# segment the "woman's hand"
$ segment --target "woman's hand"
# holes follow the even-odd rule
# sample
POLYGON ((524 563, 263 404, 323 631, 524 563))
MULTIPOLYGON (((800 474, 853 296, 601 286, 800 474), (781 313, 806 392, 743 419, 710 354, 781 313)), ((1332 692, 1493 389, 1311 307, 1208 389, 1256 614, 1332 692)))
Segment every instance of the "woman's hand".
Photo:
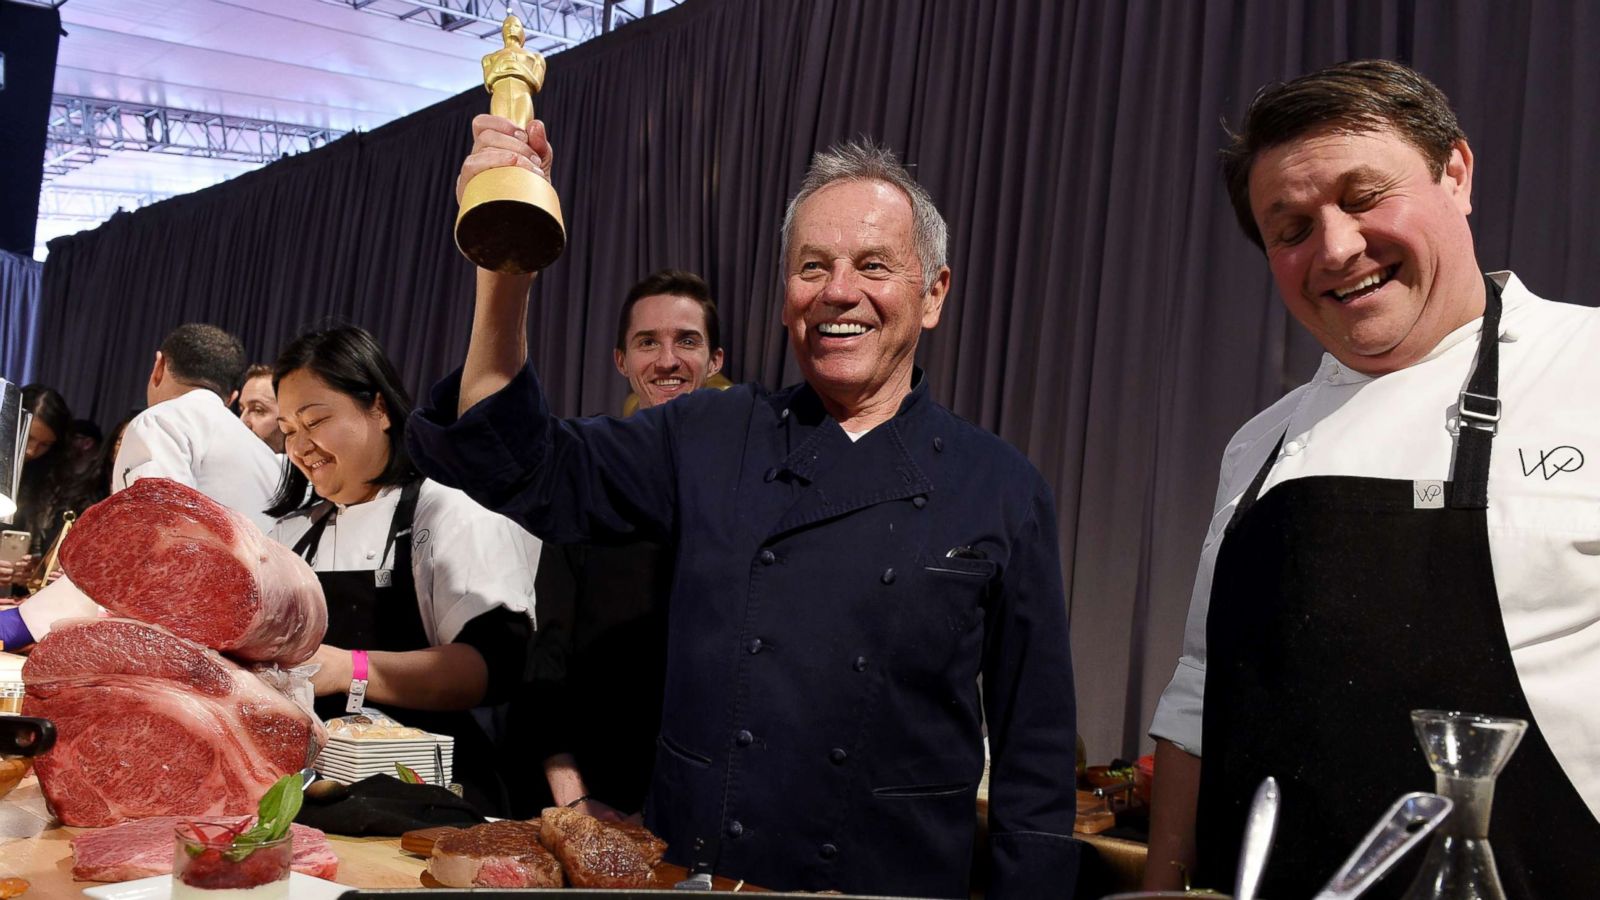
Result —
POLYGON ((316 651, 310 661, 319 665, 318 671, 312 676, 311 681, 315 696, 320 697, 347 692, 353 676, 353 663, 350 651, 329 645, 323 644, 316 651))

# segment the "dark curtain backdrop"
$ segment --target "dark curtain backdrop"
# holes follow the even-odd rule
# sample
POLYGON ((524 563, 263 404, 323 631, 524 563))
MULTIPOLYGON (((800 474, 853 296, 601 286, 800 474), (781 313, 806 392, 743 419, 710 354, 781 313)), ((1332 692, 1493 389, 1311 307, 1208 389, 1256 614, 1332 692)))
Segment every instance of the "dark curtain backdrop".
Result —
POLYGON ((35 349, 38 339, 42 265, 30 257, 0 250, 0 330, 0 378, 21 385, 29 384, 35 370, 35 349))
MULTIPOLYGON (((773 385, 795 377, 778 317, 777 226, 813 150, 864 133, 897 147, 951 221, 954 294, 921 351, 937 398, 1022 448, 1056 487, 1084 735, 1096 759, 1135 751, 1177 655, 1197 551, 1210 512, 1220 451, 1236 426, 1313 370, 1318 350, 1285 318, 1259 253, 1237 234, 1213 161, 1224 116, 1234 121, 1259 85, 1349 57, 1386 56, 1413 63, 1451 94, 1477 153, 1475 231, 1485 267, 1514 266, 1537 292, 1592 303, 1600 266, 1583 223, 1589 198, 1600 194, 1600 134, 1593 91, 1600 78, 1600 5, 1582 3, 1281 0, 695 0, 553 59, 539 110, 551 129, 570 240, 566 255, 539 280, 531 318, 532 352, 562 413, 614 411, 626 390, 609 362, 615 312, 629 283, 667 264, 704 272, 721 300, 732 375, 773 385)), ((471 313, 470 271, 450 246, 454 175, 485 94, 475 89, 397 123, 51 244, 40 371, 82 409, 107 419, 138 398, 160 335, 181 321, 203 319, 236 330, 262 359, 319 317, 335 315, 374 329, 418 390, 461 360, 471 313)))

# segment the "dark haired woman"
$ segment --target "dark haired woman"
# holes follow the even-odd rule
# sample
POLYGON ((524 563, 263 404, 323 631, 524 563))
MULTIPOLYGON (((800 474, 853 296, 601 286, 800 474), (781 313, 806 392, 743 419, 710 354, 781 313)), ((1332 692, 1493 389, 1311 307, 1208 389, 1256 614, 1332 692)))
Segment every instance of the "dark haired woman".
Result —
POLYGON ((348 327, 308 333, 291 344, 278 359, 273 372, 287 459, 282 484, 269 514, 279 518, 271 534, 308 560, 325 589, 330 629, 314 660, 322 666, 313 678, 318 713, 326 720, 367 704, 406 724, 454 737, 454 779, 464 785, 467 799, 487 815, 504 814, 508 803, 489 739, 470 711, 502 700, 520 684, 532 631, 533 583, 540 543, 508 520, 481 507, 462 493, 424 479, 416 472, 404 448, 404 426, 412 405, 390 362, 367 331, 348 327), (307 480, 316 495, 305 505, 307 480))
POLYGON ((65 512, 79 513, 106 495, 87 478, 79 477, 73 466, 67 442, 73 419, 69 408, 60 392, 41 384, 26 385, 22 391, 22 407, 33 415, 28 433, 18 494, 18 511, 9 529, 30 532, 29 554, 15 563, 0 562, 0 593, 18 593, 32 575, 32 567, 51 545, 61 529, 65 512))

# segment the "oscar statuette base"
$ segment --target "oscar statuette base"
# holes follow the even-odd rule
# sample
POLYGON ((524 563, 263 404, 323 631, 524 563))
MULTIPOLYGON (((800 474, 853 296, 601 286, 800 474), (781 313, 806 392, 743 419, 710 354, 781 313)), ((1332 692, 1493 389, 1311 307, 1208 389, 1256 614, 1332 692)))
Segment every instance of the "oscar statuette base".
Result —
POLYGON ((475 176, 465 187, 455 229, 455 240, 460 251, 480 267, 503 273, 522 274, 539 271, 551 264, 561 255, 565 245, 565 233, 558 196, 547 180, 529 170, 513 167, 489 169, 475 176))

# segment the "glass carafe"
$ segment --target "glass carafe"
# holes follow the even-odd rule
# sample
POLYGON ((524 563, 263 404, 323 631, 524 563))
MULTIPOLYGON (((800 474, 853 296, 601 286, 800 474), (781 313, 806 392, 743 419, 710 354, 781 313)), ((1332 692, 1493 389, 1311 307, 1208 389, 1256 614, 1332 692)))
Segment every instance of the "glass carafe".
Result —
POLYGON ((1505 900, 1488 835, 1496 779, 1520 742, 1527 727, 1527 721, 1470 713, 1415 709, 1410 715, 1426 760, 1435 773, 1437 793, 1454 801, 1454 810, 1436 831, 1419 873, 1403 900, 1505 900))

